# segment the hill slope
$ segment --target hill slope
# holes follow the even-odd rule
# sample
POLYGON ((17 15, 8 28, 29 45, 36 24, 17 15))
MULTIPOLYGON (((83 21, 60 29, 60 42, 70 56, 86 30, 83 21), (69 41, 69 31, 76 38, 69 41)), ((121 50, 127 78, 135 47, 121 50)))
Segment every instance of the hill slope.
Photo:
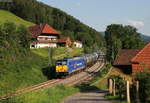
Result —
POLYGON ((145 41, 146 42, 150 42, 150 36, 144 35, 145 34, 140 34, 141 39, 145 41))
MULTIPOLYGON (((48 66, 48 49, 38 49, 32 50, 33 52, 29 49, 28 33, 25 27, 20 25, 21 26, 16 26, 15 24, 8 22, 4 24, 3 23, 0 27, 0 39, 1 37, 0 44, 0 51, 3 51, 1 52, 0 53, 0 95, 6 94, 8 93, 12 93, 13 90, 30 86, 36 84, 41 83, 39 82, 47 81, 51 75, 49 70, 53 69, 46 66, 48 66), (20 35, 20 34, 24 34, 25 35, 20 35), (19 44, 18 42, 19 40, 19 44)), ((55 48, 55 50, 53 54, 54 58, 55 59, 60 58, 61 56, 65 56, 63 51, 68 51, 70 55, 76 55, 83 52, 80 50, 72 50, 72 52, 70 52, 65 48, 55 48), (58 56, 59 55, 60 55, 59 57, 58 56)), ((54 60, 50 62, 52 63, 56 60, 54 60)))
POLYGON ((10 12, 4 10, 0 10, 0 24, 2 24, 7 21, 9 21, 15 23, 17 25, 22 24, 26 26, 26 27, 34 25, 36 25, 30 22, 26 21, 19 17, 10 12))
POLYGON ((79 40, 83 42, 85 50, 85 52, 91 52, 96 50, 102 47, 104 43, 104 39, 100 33, 94 29, 83 23, 74 17, 61 10, 57 8, 52 7, 36 0, 13 0, 15 1, 11 4, 9 3, 8 5, 1 7, 0 8, 11 11, 11 12, 25 20, 32 22, 36 24, 49 24, 56 29, 62 32, 63 35, 61 36, 66 36, 71 38, 73 40, 79 40), (9 4, 9 9, 8 7, 9 4))

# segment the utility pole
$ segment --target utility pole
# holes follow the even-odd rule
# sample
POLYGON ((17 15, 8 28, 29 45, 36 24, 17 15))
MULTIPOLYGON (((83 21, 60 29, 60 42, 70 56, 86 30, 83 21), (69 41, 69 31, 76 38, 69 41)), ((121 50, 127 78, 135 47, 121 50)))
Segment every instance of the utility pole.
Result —
POLYGON ((51 63, 51 48, 49 46, 49 50, 48 61, 48 67, 50 67, 51 63))
POLYGON ((136 103, 140 103, 139 94, 139 81, 136 81, 136 103))

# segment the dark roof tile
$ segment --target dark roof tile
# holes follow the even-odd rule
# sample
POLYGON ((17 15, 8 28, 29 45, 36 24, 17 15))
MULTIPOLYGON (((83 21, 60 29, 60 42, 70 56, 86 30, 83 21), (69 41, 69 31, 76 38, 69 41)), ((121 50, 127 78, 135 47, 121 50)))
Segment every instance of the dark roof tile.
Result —
POLYGON ((53 28, 49 25, 47 24, 39 24, 41 25, 37 25, 35 26, 29 27, 29 30, 32 34, 32 36, 38 36, 43 33, 46 34, 61 34, 58 32, 53 28))
POLYGON ((118 53, 114 62, 114 65, 131 65, 132 63, 131 64, 131 59, 141 50, 139 49, 122 49, 122 51, 121 49, 119 53, 118 53))

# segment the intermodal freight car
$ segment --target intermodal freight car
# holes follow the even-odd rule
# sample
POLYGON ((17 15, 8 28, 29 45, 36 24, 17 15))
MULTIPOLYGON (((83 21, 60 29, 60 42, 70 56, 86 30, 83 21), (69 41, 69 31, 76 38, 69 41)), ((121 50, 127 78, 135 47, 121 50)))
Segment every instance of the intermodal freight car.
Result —
POLYGON ((91 65, 96 62, 98 58, 98 54, 95 52, 93 53, 87 54, 79 56, 80 57, 67 58, 61 59, 56 61, 56 68, 55 66, 56 77, 59 77, 68 75, 78 71, 80 71, 84 69, 88 66, 91 65))

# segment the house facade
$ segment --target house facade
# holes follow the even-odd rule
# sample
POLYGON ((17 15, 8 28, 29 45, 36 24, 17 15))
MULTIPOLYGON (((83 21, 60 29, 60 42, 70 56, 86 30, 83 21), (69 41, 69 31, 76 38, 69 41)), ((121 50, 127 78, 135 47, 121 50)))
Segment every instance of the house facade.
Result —
POLYGON ((115 60, 113 64, 114 66, 121 69, 122 71, 130 73, 135 74, 139 72, 143 72, 145 71, 149 72, 150 70, 150 43, 148 43, 144 48, 140 49, 124 49, 120 51, 117 55, 115 60))
POLYGON ((37 25, 35 26, 29 27, 29 31, 31 32, 32 43, 30 44, 30 48, 49 48, 64 47, 69 47, 73 44, 72 43, 69 37, 63 37, 61 38, 60 36, 61 34, 49 25, 47 24, 39 24, 41 25, 37 25))
POLYGON ((42 25, 38 25, 30 27, 29 28, 30 33, 31 31, 32 44, 31 42, 30 48, 47 48, 51 47, 52 48, 57 47, 57 42, 60 37, 60 33, 58 32, 53 28, 49 25, 47 24, 40 24, 42 25))

